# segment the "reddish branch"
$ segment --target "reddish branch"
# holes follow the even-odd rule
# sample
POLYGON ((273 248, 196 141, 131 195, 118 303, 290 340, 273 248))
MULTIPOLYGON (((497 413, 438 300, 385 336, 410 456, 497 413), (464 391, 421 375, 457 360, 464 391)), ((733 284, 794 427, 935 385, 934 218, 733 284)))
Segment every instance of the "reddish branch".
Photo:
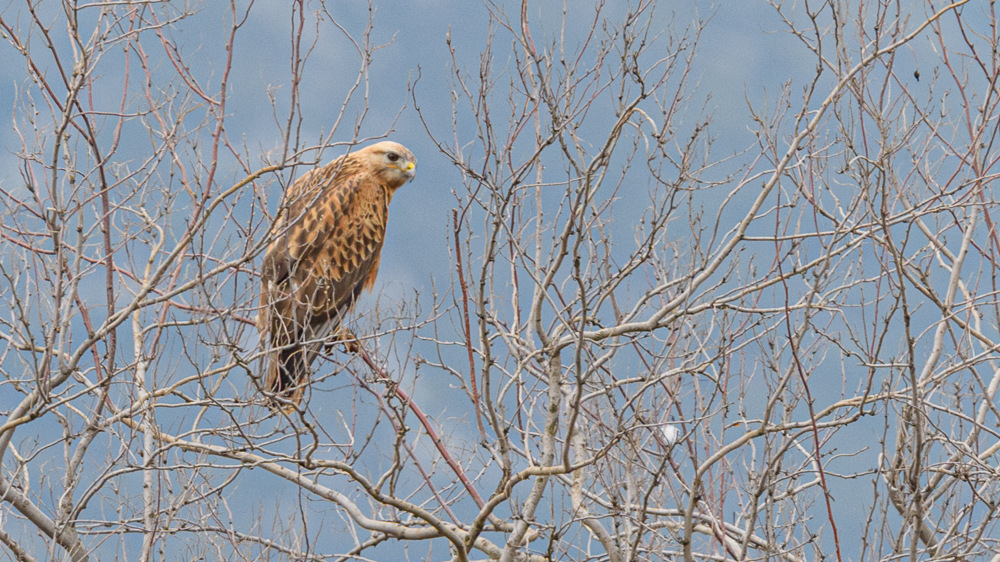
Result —
POLYGON ((475 367, 468 302, 469 300, 467 284, 464 277, 461 246, 459 237, 460 227, 457 209, 453 209, 454 235, 456 266, 462 296, 463 318, 463 325, 469 364, 469 377, 477 425, 481 440, 485 442, 486 438, 480 407, 480 402, 475 371, 475 367))
MULTIPOLYGON (((394 395, 402 401, 418 419, 426 432, 445 461, 459 479, 479 508, 483 508, 486 504, 465 473, 463 468, 453 457, 427 417, 418 406, 393 380, 385 370, 377 364, 363 348, 358 346, 357 353, 366 364, 380 379, 388 382, 387 391, 390 395, 394 395)), ((368 390, 373 391, 362 378, 358 377, 358 381, 368 390)))

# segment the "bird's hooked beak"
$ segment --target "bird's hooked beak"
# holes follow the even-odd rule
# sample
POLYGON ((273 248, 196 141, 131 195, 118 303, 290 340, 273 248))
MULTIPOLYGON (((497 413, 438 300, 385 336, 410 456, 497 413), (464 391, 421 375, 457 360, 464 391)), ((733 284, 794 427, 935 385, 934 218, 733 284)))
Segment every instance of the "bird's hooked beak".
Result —
POLYGON ((407 179, 407 181, 411 180, 415 177, 416 169, 415 171, 416 165, 413 161, 408 161, 401 169, 407 179))

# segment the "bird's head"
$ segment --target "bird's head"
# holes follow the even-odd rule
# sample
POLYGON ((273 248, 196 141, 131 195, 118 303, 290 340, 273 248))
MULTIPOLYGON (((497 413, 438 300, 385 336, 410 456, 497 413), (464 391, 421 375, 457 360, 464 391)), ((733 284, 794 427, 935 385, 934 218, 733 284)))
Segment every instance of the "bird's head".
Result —
POLYGON ((389 188, 395 189, 401 186, 414 177, 417 161, 412 152, 402 145, 391 141, 383 141, 367 147, 356 153, 365 158, 368 163, 389 188))

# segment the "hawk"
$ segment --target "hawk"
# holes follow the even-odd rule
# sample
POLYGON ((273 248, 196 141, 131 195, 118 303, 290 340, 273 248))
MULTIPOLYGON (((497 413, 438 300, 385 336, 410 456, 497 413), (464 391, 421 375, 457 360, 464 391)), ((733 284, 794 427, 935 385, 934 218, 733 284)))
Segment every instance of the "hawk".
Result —
POLYGON ((262 343, 267 345, 265 387, 283 404, 300 402, 314 361, 327 341, 353 341, 353 336, 341 327, 342 320, 363 290, 371 290, 375 282, 388 219, 388 206, 395 191, 415 176, 416 160, 412 152, 399 143, 384 141, 348 154, 297 179, 288 189, 272 230, 276 237, 269 246, 262 264, 260 308, 258 323, 262 343))

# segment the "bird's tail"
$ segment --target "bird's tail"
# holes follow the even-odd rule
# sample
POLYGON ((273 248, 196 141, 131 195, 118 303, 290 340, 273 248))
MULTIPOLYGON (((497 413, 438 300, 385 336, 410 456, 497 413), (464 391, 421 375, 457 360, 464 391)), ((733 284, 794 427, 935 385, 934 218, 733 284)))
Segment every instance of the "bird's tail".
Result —
POLYGON ((265 381, 265 387, 271 394, 271 407, 276 410, 287 410, 301 403, 306 385, 308 384, 312 361, 316 355, 315 344, 286 346, 270 354, 265 381))
POLYGON ((270 405, 273 410, 290 411, 300 404, 309 382, 314 363, 325 347, 337 341, 356 340, 354 335, 340 327, 339 321, 330 321, 299 331, 294 331, 280 324, 271 328, 270 343, 271 352, 266 357, 267 363, 265 381, 265 389, 269 391, 270 405))

